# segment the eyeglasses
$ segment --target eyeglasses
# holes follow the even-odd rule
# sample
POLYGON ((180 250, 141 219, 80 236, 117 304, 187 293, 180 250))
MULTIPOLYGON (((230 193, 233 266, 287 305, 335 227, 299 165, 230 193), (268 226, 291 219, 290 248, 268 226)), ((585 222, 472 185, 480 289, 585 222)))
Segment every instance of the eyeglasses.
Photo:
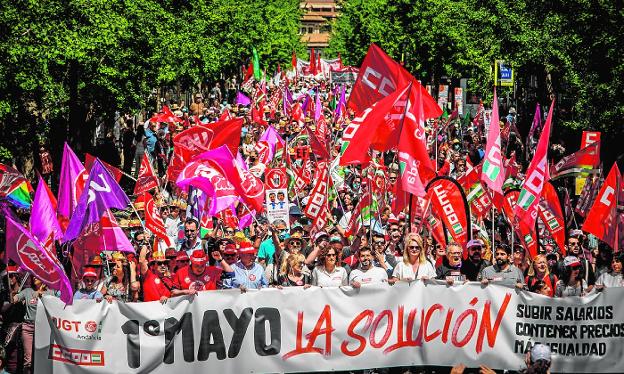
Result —
POLYGON ((85 283, 94 283, 96 281, 95 278, 84 278, 83 281, 85 283))
POLYGON ((398 228, 390 228, 390 231, 400 231, 400 229, 398 228))
POLYGON ((193 229, 185 229, 184 232, 194 232, 197 230, 193 229))
POLYGON ((226 230, 225 233, 228 234, 234 234, 234 231, 232 230, 226 230))
POLYGON ((302 244, 299 242, 290 242, 289 244, 294 247, 301 247, 302 244))
POLYGON ((326 256, 327 257, 336 257, 337 255, 335 253, 331 254, 328 253, 326 256))
POLYGON ((385 241, 375 241, 374 240, 373 245, 377 246, 381 246, 385 244, 385 241))
POLYGON ((234 257, 237 255, 235 254, 225 254, 222 256, 227 257, 234 257))
POLYGON ((422 248, 419 246, 408 246, 409 249, 416 249, 420 250, 422 248))
POLYGON ((189 260, 177 260, 178 263, 188 263, 191 261, 189 260))
POLYGON ((569 246, 579 246, 579 243, 577 242, 572 242, 574 243, 569 243, 569 246))
POLYGON ((168 265, 168 261, 158 261, 156 262, 158 266, 164 266, 168 265))

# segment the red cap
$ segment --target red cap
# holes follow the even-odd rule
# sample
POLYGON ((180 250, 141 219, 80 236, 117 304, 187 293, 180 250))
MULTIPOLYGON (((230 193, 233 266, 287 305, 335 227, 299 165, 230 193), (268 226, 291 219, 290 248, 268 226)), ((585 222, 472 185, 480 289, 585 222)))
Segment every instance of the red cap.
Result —
POLYGON ((82 278, 83 277, 92 277, 97 278, 97 273, 95 269, 91 267, 86 267, 83 272, 82 278))
POLYGON ((192 254, 190 259, 192 264, 197 264, 202 265, 206 264, 208 260, 206 255, 204 251, 202 250, 194 250, 192 254))
POLYGON ((255 255, 256 254, 256 250, 251 243, 252 242, 244 241, 240 243, 239 252, 239 254, 251 254, 255 255))
POLYGON ((181 251, 179 251, 175 259, 177 261, 187 261, 190 259, 184 250, 181 251))
POLYGON ((235 254, 237 253, 236 246, 233 244, 230 243, 226 245, 223 252, 225 254, 235 254))

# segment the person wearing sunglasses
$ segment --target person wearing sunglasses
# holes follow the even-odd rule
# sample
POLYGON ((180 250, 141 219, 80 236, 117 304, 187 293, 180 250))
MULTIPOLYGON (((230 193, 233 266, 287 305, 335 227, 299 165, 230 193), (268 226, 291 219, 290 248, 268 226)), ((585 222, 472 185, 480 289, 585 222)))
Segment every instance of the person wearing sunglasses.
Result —
POLYGON ((95 287, 98 277, 97 273, 95 269, 90 267, 84 268, 82 279, 84 286, 76 291, 74 294, 74 300, 83 299, 90 299, 100 301, 103 299, 103 294, 99 291, 95 287))
POLYGON ((336 251, 332 246, 324 245, 320 251, 318 259, 318 265, 312 270, 312 285, 323 287, 336 287, 348 285, 348 277, 345 269, 339 265, 338 259, 340 258, 341 254, 336 251))
POLYGON ((390 283, 394 283, 397 281, 410 281, 424 279, 432 279, 436 277, 436 273, 434 267, 428 260, 425 254, 424 246, 424 242, 421 236, 415 233, 409 233, 406 237, 402 261, 398 262, 393 271, 390 283))
MULTIPOLYGON (((149 269, 145 276, 143 283, 143 301, 159 301, 164 304, 171 296, 171 291, 173 286, 172 281, 167 275, 169 262, 162 252, 153 252, 149 261, 149 269)), ((180 254, 184 253, 186 255, 184 252, 180 252, 180 254)))
POLYGON ((190 218, 185 221, 184 226, 184 230, 185 238, 180 245, 179 251, 185 251, 190 257, 195 250, 202 250, 202 243, 199 237, 199 227, 197 221, 194 219, 190 218))
POLYGON ((491 263, 483 258, 483 253, 485 245, 481 239, 473 239, 468 242, 467 248, 468 256, 467 261, 463 261, 461 267, 461 272, 466 275, 466 278, 470 281, 477 281, 480 274, 482 270, 491 265, 491 263))

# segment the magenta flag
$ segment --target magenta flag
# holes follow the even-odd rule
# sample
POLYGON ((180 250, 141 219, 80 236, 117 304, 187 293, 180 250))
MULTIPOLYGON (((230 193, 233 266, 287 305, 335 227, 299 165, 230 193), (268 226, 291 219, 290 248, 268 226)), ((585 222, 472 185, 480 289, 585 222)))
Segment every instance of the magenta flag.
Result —
POLYGON ((54 245, 54 241, 62 239, 63 232, 57 218, 53 201, 52 202, 51 192, 42 177, 40 175, 32 207, 29 223, 30 230, 35 237, 40 241, 53 253, 54 245))
POLYGON ((269 160, 272 160, 275 154, 276 149, 278 144, 282 145, 286 144, 284 140, 279 134, 273 126, 269 125, 260 137, 258 141, 265 141, 269 146, 269 154, 268 156, 269 160))
POLYGON ((135 249, 130 242, 127 236, 117 222, 110 210, 107 210, 101 218, 98 225, 94 226, 95 230, 90 232, 81 239, 83 241, 82 246, 74 246, 75 251, 79 248, 88 248, 97 249, 94 251, 90 251, 89 255, 95 255, 102 251, 117 251, 135 253, 135 249))
POLYGON ((182 189, 186 189, 191 186, 197 188, 210 198, 210 205, 207 210, 209 214, 213 216, 237 202, 239 198, 232 184, 215 168, 208 162, 208 161, 199 160, 188 163, 180 173, 176 182, 177 186, 182 189))
POLYGON ((532 138, 535 132, 541 130, 541 108, 539 103, 537 103, 533 121, 529 132, 528 137, 530 139, 532 138))
POLYGON ((502 187, 505 180, 505 173, 501 145, 501 139, 497 96, 495 87, 494 92, 494 97, 492 107, 492 113, 483 165, 482 167, 481 180, 495 193, 502 196, 503 192, 502 187))
POLYGON ((56 256, 52 255, 45 246, 20 223, 15 221, 5 210, 6 220, 6 250, 7 258, 12 260, 21 267, 40 279, 45 284, 51 289, 60 291, 60 299, 67 304, 72 304, 73 296, 73 292, 68 277, 60 266, 55 260, 56 256))
POLYGON ((68 223, 81 195, 88 177, 88 174, 85 168, 68 144, 64 143, 64 149, 60 177, 57 212, 63 230, 66 231, 68 223))
POLYGON ((111 208, 124 209, 130 204, 130 200, 111 174, 97 158, 91 169, 84 193, 81 195, 80 200, 72 216, 64 237, 63 241, 66 242, 77 238, 82 230, 88 225, 99 222, 104 213, 111 208))
POLYGON ((346 115, 346 88, 344 83, 342 86, 340 97, 335 109, 335 114, 334 118, 336 119, 340 118, 341 115, 346 115))
POLYGON ((236 102, 236 104, 240 105, 247 106, 251 104, 251 99, 245 95, 245 94, 240 91, 237 91, 236 102))
POLYGON ((238 195, 250 210, 255 210, 260 213, 263 209, 264 201, 264 183, 248 171, 243 169, 238 165, 229 149, 225 145, 203 153, 197 156, 197 160, 206 160, 222 175, 229 181, 236 191, 238 195))
POLYGON ((321 104, 320 96, 318 90, 316 93, 315 107, 314 118, 315 123, 318 122, 321 116, 322 109, 321 104))

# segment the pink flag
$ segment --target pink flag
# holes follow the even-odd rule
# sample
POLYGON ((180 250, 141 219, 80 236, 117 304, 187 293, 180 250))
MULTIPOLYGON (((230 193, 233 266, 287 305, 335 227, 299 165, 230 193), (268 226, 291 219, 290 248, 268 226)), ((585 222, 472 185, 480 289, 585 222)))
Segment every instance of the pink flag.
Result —
POLYGON ((6 250, 7 258, 12 260, 21 267, 25 269, 38 278, 51 289, 59 290, 61 295, 61 300, 67 304, 71 304, 73 299, 73 292, 69 280, 64 272, 42 243, 27 230, 21 223, 17 222, 5 211, 6 221, 6 250))
POLYGON ((268 156, 269 160, 272 160, 278 145, 284 145, 285 143, 284 139, 280 136, 273 126, 268 126, 260 137, 258 141, 264 141, 268 144, 269 148, 269 152, 268 156))
POLYGON ((318 122, 321 116, 322 110, 321 102, 319 93, 317 90, 316 95, 315 106, 314 119, 315 123, 318 122))
POLYGON ((88 178, 88 173, 78 158, 66 142, 65 142, 61 169, 58 196, 58 203, 57 212, 62 229, 66 231, 68 223, 81 195, 88 178))
POLYGON ((548 162, 547 156, 549 140, 552 124, 552 117, 554 105, 554 100, 551 104, 550 110, 537 146, 535 154, 529 166, 518 198, 514 210, 515 217, 520 219, 526 226, 531 228, 535 227, 535 222, 538 213, 537 209, 544 184, 549 178, 548 162))
POLYGON ((251 104, 251 99, 245 95, 245 94, 240 91, 237 91, 236 100, 236 104, 240 105, 247 106, 251 104))
POLYGON ((225 145, 213 150, 203 153, 196 158, 199 160, 208 160, 212 165, 217 170, 229 181, 243 201, 247 205, 250 210, 255 210, 260 213, 263 209, 264 197, 264 183, 248 171, 243 169, 238 165, 229 149, 225 145))
POLYGON ((492 106, 492 113, 488 135, 486 150, 482 168, 481 179, 495 195, 493 201, 499 210, 502 206, 503 186, 506 174, 505 175, 501 145, 500 123, 498 109, 498 103, 496 89, 494 87, 494 98, 492 106), (502 203, 497 205, 497 202, 502 203))
POLYGON ((180 173, 176 182, 177 186, 183 189, 187 189, 190 185, 199 189, 211 198, 210 206, 208 209, 208 214, 213 216, 235 203, 239 198, 234 187, 216 168, 207 161, 203 160, 197 160, 189 163, 180 173))
MULTIPOLYGON (((54 206, 55 204, 51 198, 49 188, 41 176, 39 176, 39 180, 36 191, 29 221, 29 226, 32 233, 45 247, 53 255, 55 251, 54 240, 60 240, 63 236, 63 232, 58 221, 54 206)), ((56 254, 52 256, 56 261, 56 254)))
POLYGON ((103 215, 98 223, 88 228, 93 231, 84 232, 82 236, 78 239, 74 245, 75 252, 78 252, 78 248, 89 248, 89 256, 98 254, 102 251, 118 251, 135 253, 134 248, 128 239, 122 228, 120 228, 115 218, 109 209, 103 215), (81 245, 76 245, 79 241, 81 245))

